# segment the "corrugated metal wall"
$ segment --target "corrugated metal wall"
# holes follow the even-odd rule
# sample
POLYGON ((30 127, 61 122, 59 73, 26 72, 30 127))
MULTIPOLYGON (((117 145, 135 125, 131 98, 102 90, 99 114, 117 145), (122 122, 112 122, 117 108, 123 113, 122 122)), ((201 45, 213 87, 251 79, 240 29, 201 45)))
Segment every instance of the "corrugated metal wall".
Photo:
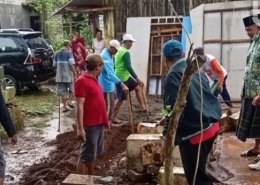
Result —
MULTIPOLYGON (((116 37, 118 37, 123 33, 126 31, 126 23, 127 17, 137 17, 160 16, 169 16, 173 15, 173 13, 171 7, 169 3, 169 0, 104 0, 105 3, 109 6, 114 6, 114 20, 116 37)), ((204 3, 213 3, 222 2, 235 1, 233 0, 171 0, 176 10, 179 15, 189 15, 189 9, 190 9, 204 3)))

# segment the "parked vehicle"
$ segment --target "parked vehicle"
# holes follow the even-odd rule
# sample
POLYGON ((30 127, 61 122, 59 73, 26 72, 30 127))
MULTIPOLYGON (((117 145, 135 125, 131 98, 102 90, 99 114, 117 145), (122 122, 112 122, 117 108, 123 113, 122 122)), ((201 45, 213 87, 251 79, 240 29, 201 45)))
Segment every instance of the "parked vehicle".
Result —
POLYGON ((0 65, 4 66, 5 74, 5 81, 7 86, 13 86, 18 93, 26 86, 29 88, 33 88, 37 87, 39 83, 47 80, 55 76, 55 69, 53 66, 53 50, 43 37, 41 36, 41 32, 37 32, 30 29, 0 29, 0 65))

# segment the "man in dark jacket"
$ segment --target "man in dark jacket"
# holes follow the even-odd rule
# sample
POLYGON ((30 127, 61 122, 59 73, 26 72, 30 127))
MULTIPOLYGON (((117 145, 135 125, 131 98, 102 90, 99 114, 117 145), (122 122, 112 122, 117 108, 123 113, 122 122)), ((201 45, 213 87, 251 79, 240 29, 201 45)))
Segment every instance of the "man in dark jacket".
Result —
MULTIPOLYGON (((12 138, 11 139, 11 141, 14 145, 17 141, 16 131, 15 129, 9 113, 2 95, 1 88, 0 91, 0 120, 1 124, 7 133, 8 137, 12 138)), ((6 164, 4 157, 4 154, 2 149, 1 142, 0 143, 0 185, 3 185, 4 183, 5 172, 6 164)))
MULTIPOLYGON (((204 73, 198 72, 193 74, 191 82, 186 100, 187 100, 185 109, 180 117, 176 133, 175 144, 179 146, 182 161, 186 178, 189 184, 192 185, 195 178, 195 185, 212 185, 212 181, 208 176, 205 169, 208 155, 219 130, 219 125, 218 121, 221 116, 221 110, 220 105, 216 97, 211 92, 207 78, 204 73), (197 160, 199 160, 198 171, 195 175, 196 164, 197 160), (202 99, 201 96, 203 96, 203 111, 201 108, 202 99), (204 95, 201 95, 200 91, 201 87, 204 95), (202 121, 200 118, 200 112, 202 111, 202 121), (198 152, 199 144, 201 142, 201 148, 198 152), (198 153, 199 151, 199 159, 197 159, 198 153), (200 85, 200 77, 201 79, 201 83, 202 87, 200 85), (203 125, 201 127, 201 120, 203 125)), ((171 109, 175 106, 176 99, 181 83, 182 76, 187 64, 183 54, 183 49, 181 43, 176 40, 169 40, 164 44, 163 53, 166 58, 166 65, 172 64, 171 65, 165 81, 164 108, 171 109)), ((166 139, 167 136, 168 126, 170 118, 166 116, 166 122, 163 134, 166 139)))

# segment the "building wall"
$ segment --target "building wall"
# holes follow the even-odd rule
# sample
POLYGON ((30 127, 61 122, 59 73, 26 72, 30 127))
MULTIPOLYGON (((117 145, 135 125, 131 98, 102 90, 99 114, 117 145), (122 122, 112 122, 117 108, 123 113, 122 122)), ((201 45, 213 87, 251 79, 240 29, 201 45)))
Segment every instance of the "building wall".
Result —
POLYGON ((0 0, 0 28, 26 28, 30 27, 30 14, 29 9, 22 6, 22 3, 26 3, 26 0, 0 0))

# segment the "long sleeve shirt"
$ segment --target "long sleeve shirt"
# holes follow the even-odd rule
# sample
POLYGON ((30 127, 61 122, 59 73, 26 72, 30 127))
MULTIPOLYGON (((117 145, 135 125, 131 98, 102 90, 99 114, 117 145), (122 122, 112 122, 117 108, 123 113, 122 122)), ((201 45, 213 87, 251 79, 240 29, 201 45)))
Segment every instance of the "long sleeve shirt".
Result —
POLYGON ((121 81, 116 75, 114 69, 114 60, 112 56, 109 52, 107 48, 106 48, 101 52, 101 56, 104 62, 103 69, 100 75, 99 76, 99 81, 102 87, 103 91, 107 93, 110 92, 114 92, 115 88, 115 85, 117 85, 121 83, 121 81))
MULTIPOLYGON (((176 139, 175 143, 178 144, 186 140, 190 139, 194 137, 201 133, 200 116, 201 107, 200 86, 199 71, 198 73, 193 74, 187 97, 187 102, 184 110, 180 117, 179 122, 176 133, 176 139)), ((205 74, 201 73, 202 86, 203 94, 203 109, 202 114, 203 126, 202 130, 204 132, 210 129, 214 126, 214 123, 220 120, 221 114, 221 110, 220 105, 217 98, 212 94, 209 86, 207 78, 205 74)), ((180 86, 183 73, 187 65, 185 59, 182 59, 177 62, 173 64, 166 78, 165 86, 164 103, 165 108, 169 107, 173 108, 175 104, 177 96, 180 86)), ((163 135, 166 136, 168 129, 169 119, 170 118, 166 119, 166 124, 164 128, 163 135)))
POLYGON ((253 41, 250 46, 248 52, 246 64, 246 70, 244 83, 244 87, 245 97, 249 98, 253 98, 259 94, 260 94, 260 38, 259 36, 255 36, 253 39, 253 41))

